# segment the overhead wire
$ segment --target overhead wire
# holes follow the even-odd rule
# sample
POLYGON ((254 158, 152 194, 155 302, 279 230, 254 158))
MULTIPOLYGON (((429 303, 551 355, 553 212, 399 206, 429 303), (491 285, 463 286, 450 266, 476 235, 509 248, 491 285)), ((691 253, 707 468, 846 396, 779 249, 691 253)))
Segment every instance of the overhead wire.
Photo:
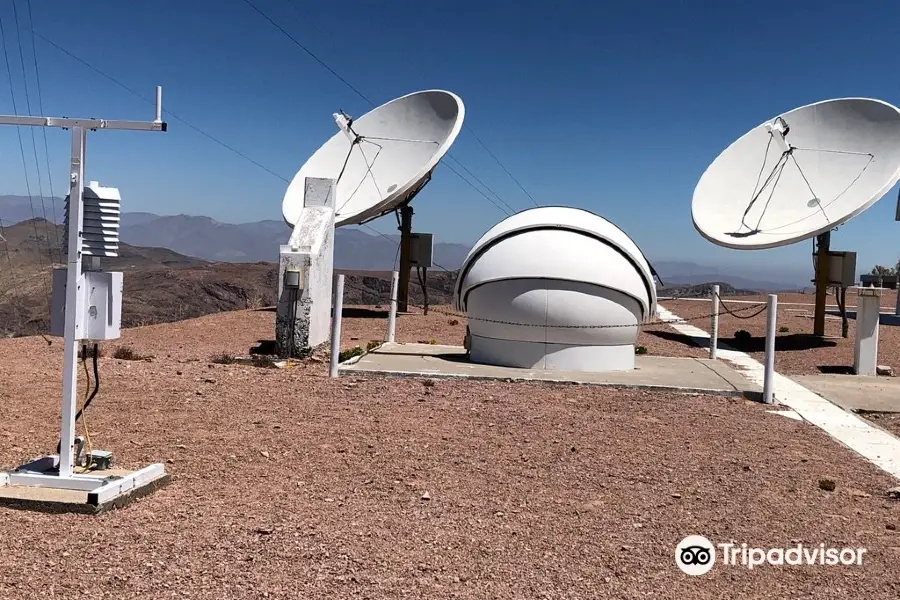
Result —
POLYGON ((464 128, 471 134, 482 147, 495 161, 509 177, 530 200, 533 203, 535 207, 539 207, 540 205, 521 183, 509 170, 474 131, 468 124, 464 124, 464 128))
MULTIPOLYGON (((372 107, 376 106, 373 101, 323 60, 262 10, 251 0, 241 0, 246 4, 314 60, 325 69, 372 107)), ((447 165, 454 174, 499 208, 501 207, 471 182, 460 174, 457 170, 447 165)), ((457 159, 448 152, 448 156, 454 160, 485 188, 490 189, 457 159)), ((502 203, 507 206, 512 213, 516 212, 512 207, 498 196, 502 203)), ((298 8, 292 3, 288 3, 300 14, 298 8)), ((507 210, 500 208, 503 212, 510 214, 507 210)), ((479 137, 480 144, 486 147, 479 137)))
MULTIPOLYGON (((34 206, 33 198, 31 191, 28 174, 27 163, 21 133, 21 126, 16 125, 17 137, 24 170, 25 181, 32 218, 32 224, 36 240, 39 245, 40 237, 37 229, 37 225, 36 221, 37 217, 34 206)), ((18 116, 18 111, 16 103, 11 71, 6 43, 6 37, 2 17, 0 17, 0 43, 3 47, 3 51, 8 78, 14 115, 18 116)), ((43 259, 39 247, 38 257, 39 265, 43 273, 43 259)))
POLYGON ((9 249, 9 245, 6 236, 6 230, 2 218, 0 218, 0 239, 3 243, 5 255, 9 266, 9 280, 12 293, 10 295, 6 289, 2 291, 10 297, 10 303, 14 310, 18 318, 19 326, 23 325, 22 312, 19 302, 21 297, 13 264, 11 260, 11 255, 9 249))
MULTIPOLYGON (((209 133, 168 109, 163 109, 163 112, 198 133, 284 182, 290 184, 290 180, 209 133)), ((150 104, 155 104, 155 98, 150 98, 142 94, 78 56, 36 31, 33 31, 34 35, 66 55, 87 67, 128 92, 150 104)))
MULTIPOLYGON (((33 153, 37 177, 38 188, 45 229, 49 258, 52 265, 53 261, 53 248, 51 245, 51 238, 44 196, 41 172, 37 152, 37 145, 35 135, 34 127, 28 127, 31 137, 33 153)), ((24 54, 22 43, 21 29, 16 1, 12 0, 13 13, 16 32, 16 38, 21 67, 23 76, 23 84, 26 103, 27 114, 32 115, 28 85, 28 77, 25 65, 24 54)), ((61 255, 58 261, 62 262, 61 255)))
MULTIPOLYGON (((62 243, 59 230, 60 221, 58 216, 50 163, 49 156, 49 148, 47 140, 47 128, 41 127, 43 139, 46 168, 53 214, 53 222, 56 235, 56 242, 59 256, 61 261, 63 252, 62 243)), ((38 106, 40 114, 44 114, 40 73, 36 49, 34 27, 31 0, 26 0, 27 4, 33 61, 36 79, 38 106)))
MULTIPOLYGON (((534 198, 498 157, 468 123, 464 123, 463 126, 475 139, 478 143, 528 198, 536 207, 540 206, 534 198)), ((292 8, 296 14, 320 34, 324 36, 326 35, 315 23, 306 18, 294 0, 287 0, 287 2, 292 8)), ((424 72, 419 64, 416 70, 424 77, 424 72)), ((447 156, 455 159, 459 162, 449 150, 447 156)))

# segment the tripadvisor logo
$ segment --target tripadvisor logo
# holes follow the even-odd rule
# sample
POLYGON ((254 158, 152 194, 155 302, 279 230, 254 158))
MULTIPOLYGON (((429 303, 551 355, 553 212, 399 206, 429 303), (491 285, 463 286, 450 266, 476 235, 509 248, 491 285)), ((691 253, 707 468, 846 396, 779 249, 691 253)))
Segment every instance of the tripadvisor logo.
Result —
POLYGON ((826 547, 825 543, 809 546, 799 543, 792 547, 767 549, 751 547, 747 544, 721 543, 715 545, 704 536, 692 535, 680 541, 675 550, 675 563, 687 575, 702 575, 710 571, 715 565, 718 556, 722 565, 730 566, 741 566, 750 570, 766 564, 776 566, 822 565, 829 566, 842 565, 847 566, 862 565, 866 548, 838 548, 826 547))

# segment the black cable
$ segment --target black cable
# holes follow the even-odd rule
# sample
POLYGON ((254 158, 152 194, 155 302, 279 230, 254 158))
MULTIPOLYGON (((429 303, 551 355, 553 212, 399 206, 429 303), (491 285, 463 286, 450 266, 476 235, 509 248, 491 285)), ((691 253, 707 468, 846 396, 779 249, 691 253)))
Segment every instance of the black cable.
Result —
MULTIPOLYGON (((99 390, 98 345, 94 343, 93 352, 93 367, 95 386, 92 392, 80 410, 78 410, 72 422, 76 424, 85 409, 86 409, 97 394, 99 390)), ((87 345, 83 343, 80 354, 81 362, 84 363, 87 359, 87 345)), ((56 451, 58 455, 61 453, 61 439, 59 439, 56 451)), ((90 387, 90 376, 89 375, 85 384, 90 387)))
POLYGON ((94 376, 94 388, 90 395, 80 410, 76 413, 75 420, 76 421, 80 418, 83 412, 90 404, 98 393, 100 388, 100 380, 98 362, 99 353, 97 344, 93 344, 93 355, 92 359, 94 376))
POLYGON ((416 267, 417 278, 420 284, 423 294, 423 309, 424 315, 428 315, 428 291, 426 283, 427 277, 427 267, 416 267))

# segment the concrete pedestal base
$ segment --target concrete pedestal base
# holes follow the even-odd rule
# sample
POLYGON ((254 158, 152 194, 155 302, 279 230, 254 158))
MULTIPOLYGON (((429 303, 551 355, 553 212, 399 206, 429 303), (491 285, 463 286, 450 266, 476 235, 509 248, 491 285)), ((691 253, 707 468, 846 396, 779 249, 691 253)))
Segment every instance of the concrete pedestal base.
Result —
POLYGON ((881 288, 860 288, 858 293, 856 323, 856 333, 854 349, 854 372, 858 375, 869 375, 873 376, 877 374, 878 332, 880 317, 881 288))
POLYGON ((634 346, 629 344, 612 346, 592 346, 493 339, 472 335, 470 339, 470 358, 472 362, 500 366, 533 369, 592 372, 621 371, 633 370, 635 361, 634 346))

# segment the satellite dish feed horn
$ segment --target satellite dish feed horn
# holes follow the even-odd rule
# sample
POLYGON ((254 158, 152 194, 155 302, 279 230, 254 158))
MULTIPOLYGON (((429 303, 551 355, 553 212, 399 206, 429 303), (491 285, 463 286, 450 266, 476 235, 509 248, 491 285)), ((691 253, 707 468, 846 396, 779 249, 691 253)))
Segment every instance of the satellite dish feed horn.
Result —
MULTIPOLYGON (((831 231, 865 210, 888 192, 900 178, 900 109, 884 101, 865 98, 844 98, 823 101, 797 108, 760 124, 727 147, 710 165, 701 177, 694 191, 691 209, 694 226, 703 237, 717 245, 737 249, 765 249, 788 245, 816 237, 820 254, 828 252, 831 231)), ((828 261, 821 256, 818 263, 815 334, 824 335, 824 306, 828 280, 828 261)))

